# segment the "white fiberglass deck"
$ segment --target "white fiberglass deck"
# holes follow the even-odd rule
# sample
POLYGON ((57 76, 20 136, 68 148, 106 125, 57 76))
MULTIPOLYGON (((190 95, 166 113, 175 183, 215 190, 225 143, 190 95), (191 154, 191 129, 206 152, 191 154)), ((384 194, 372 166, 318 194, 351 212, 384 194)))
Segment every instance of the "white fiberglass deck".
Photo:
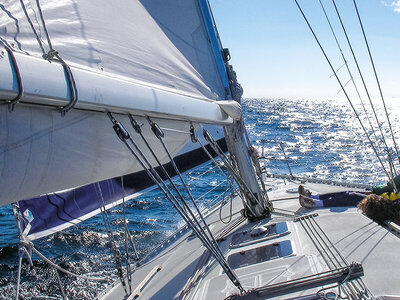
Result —
MULTIPOLYGON (((295 222, 292 216, 280 214, 293 212, 297 216, 313 213, 317 213, 314 219, 329 238, 347 263, 357 262, 363 265, 364 274, 361 281, 348 285, 347 289, 364 284, 373 296, 399 296, 398 274, 400 269, 400 261, 397 250, 400 246, 400 240, 398 236, 364 216, 355 208, 347 207, 327 208, 316 210, 309 210, 299 206, 297 190, 299 182, 284 182, 274 179, 270 179, 265 183, 272 188, 268 195, 271 200, 293 197, 288 200, 274 201, 275 212, 271 218, 252 223, 244 221, 229 233, 219 244, 227 259, 246 291, 275 283, 286 282, 290 280, 326 271, 333 268, 330 262, 321 254, 321 250, 316 241, 311 238, 302 222, 295 222), (250 235, 252 229, 273 225, 272 233, 252 242, 250 235), (251 264, 258 260, 262 261, 251 264)), ((233 294, 238 294, 238 290, 223 272, 221 268, 208 253, 197 238, 192 235, 190 230, 185 229, 177 234, 156 258, 138 268, 132 275, 132 288, 136 292, 128 298, 119 283, 99 298, 108 299, 224 299, 233 294)), ((319 286, 289 293, 260 295, 253 293, 237 299, 294 299, 314 294, 323 287, 319 286)), ((218 208, 206 217, 212 231, 217 237, 227 226, 219 220, 218 208)), ((345 187, 306 183, 306 187, 317 193, 322 193, 350 189, 345 187)), ((242 207, 241 199, 235 198, 233 212, 238 212, 242 207)), ((227 216, 229 212, 229 205, 225 206, 222 215, 227 216)), ((240 218, 240 214, 234 214, 231 223, 240 218)))

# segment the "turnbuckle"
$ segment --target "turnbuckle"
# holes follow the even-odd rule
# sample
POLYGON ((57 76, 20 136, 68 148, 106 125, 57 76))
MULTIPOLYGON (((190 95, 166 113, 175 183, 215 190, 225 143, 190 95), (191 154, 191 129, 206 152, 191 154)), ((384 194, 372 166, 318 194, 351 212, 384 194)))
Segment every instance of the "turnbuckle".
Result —
POLYGON ((148 116, 147 119, 150 125, 153 132, 156 136, 157 138, 162 139, 164 137, 164 133, 160 127, 159 126, 159 125, 151 121, 151 120, 148 116))
POLYGON ((107 114, 113 124, 113 128, 120 140, 123 141, 130 138, 130 136, 129 134, 122 124, 115 119, 112 115, 111 112, 108 112, 107 114))
POLYGON ((141 127, 132 116, 133 115, 129 114, 129 118, 132 126, 135 131, 139 134, 143 133, 142 132, 141 127))
POLYGON ((197 137, 196 136, 195 130, 193 125, 191 121, 190 124, 190 134, 191 140, 193 143, 197 143, 198 141, 197 137))

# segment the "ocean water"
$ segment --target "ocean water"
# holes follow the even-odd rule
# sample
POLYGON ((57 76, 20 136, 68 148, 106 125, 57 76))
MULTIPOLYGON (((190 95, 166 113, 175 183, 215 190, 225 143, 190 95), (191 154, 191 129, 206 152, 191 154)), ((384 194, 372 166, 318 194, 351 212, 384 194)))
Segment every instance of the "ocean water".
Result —
MULTIPOLYGON (((279 99, 244 99, 243 104, 243 111, 247 128, 252 142, 263 156, 262 163, 267 172, 277 174, 289 174, 288 163, 293 174, 340 181, 370 184, 385 183, 384 172, 350 107, 345 100, 279 99), (282 146, 286 154, 287 161, 283 155, 282 146)), ((110 246, 110 241, 104 228, 102 216, 96 216, 70 229, 35 241, 36 248, 55 262, 72 272, 94 276, 108 276, 110 279, 108 283, 97 283, 74 278, 60 274, 68 299, 91 299, 109 283, 116 275, 114 261, 110 246)), ((139 256, 143 257, 155 246, 184 223, 172 207, 156 189, 126 203, 125 209, 127 225, 135 241, 139 256)), ((18 253, 18 243, 16 225, 10 206, 0 208, 0 299, 10 299, 14 297, 16 285, 18 253)), ((33 268, 24 263, 22 271, 21 299, 62 299, 54 269, 33 254, 33 268)), ((214 189, 199 201, 200 207, 206 207, 220 199, 227 187, 222 174, 210 163, 190 172, 185 176, 196 199, 212 188, 214 189)), ((123 241, 123 207, 115 207, 108 212, 114 234, 113 237, 122 253, 125 248, 123 241)), ((388 99, 387 104, 396 139, 400 136, 400 102, 395 99, 388 99)), ((385 133, 389 147, 394 148, 386 124, 382 124, 382 129, 385 133)), ((377 113, 381 123, 385 121, 384 111, 381 106, 377 113)), ((369 120, 364 113, 360 120, 369 128, 369 120)), ((383 140, 378 138, 378 144, 383 146, 383 140)), ((368 112, 368 116, 372 122, 372 113, 368 112)), ((361 111, 361 107, 358 103, 356 107, 361 111)), ((372 134, 371 139, 376 140, 372 134)))

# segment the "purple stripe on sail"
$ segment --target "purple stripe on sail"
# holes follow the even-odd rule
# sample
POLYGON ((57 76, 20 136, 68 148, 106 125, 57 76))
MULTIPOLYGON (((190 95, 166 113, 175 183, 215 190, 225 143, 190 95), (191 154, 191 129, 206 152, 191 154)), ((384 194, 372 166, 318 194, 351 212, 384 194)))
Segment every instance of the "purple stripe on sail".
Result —
MULTIPOLYGON (((99 209, 99 200, 99 190, 96 183, 59 193, 50 194, 26 200, 19 201, 19 210, 23 217, 23 231, 30 220, 31 228, 28 235, 37 235, 33 238, 41 237, 56 231, 55 227, 60 226, 64 229, 88 218, 88 215, 99 209), (47 233, 40 234, 45 231, 50 231, 47 233)), ((125 197, 141 191, 154 185, 145 171, 142 171, 124 176, 125 197)), ((201 147, 173 158, 181 172, 183 172, 195 167, 209 160, 208 156, 204 152, 201 147)), ((121 178, 119 177, 99 182, 101 193, 105 206, 116 202, 122 199, 122 191, 121 178)), ((172 177, 176 175, 171 163, 167 163, 165 167, 168 173, 172 177)), ((224 139, 217 141, 224 152, 228 150, 224 139)), ((163 180, 167 179, 158 167, 156 169, 163 180)), ((207 144, 208 151, 214 156, 216 155, 207 144)))

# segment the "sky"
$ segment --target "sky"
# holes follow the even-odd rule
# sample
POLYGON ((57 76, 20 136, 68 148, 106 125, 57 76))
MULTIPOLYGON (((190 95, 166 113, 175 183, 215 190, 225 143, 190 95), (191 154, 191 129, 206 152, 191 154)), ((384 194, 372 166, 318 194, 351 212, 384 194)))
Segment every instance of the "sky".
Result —
MULTIPOLYGON (((344 94, 305 21, 293 0, 209 0, 214 16, 223 46, 229 48, 232 57, 230 61, 237 73, 239 81, 244 88, 244 97, 322 98, 343 98, 344 94)), ((400 98, 400 0, 356 0, 382 89, 385 98, 400 98)), ((370 94, 374 98, 380 95, 352 0, 335 0, 336 4, 341 15, 370 94)), ((320 4, 319 0, 298 0, 298 1, 326 52, 343 84, 349 81, 350 77, 320 4)), ((321 0, 326 10, 342 50, 362 97, 366 95, 362 87, 362 82, 343 33, 331 0, 321 0)), ((351 82, 346 85, 346 90, 350 97, 357 97, 356 92, 351 82)))

